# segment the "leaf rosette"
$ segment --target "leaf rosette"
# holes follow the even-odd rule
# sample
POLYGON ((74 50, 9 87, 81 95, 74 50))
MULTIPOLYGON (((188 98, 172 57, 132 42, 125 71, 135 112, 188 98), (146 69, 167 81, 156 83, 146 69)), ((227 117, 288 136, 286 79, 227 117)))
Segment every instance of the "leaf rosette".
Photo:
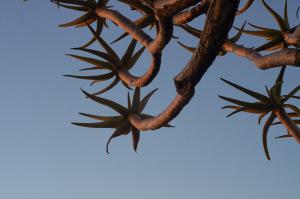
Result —
MULTIPOLYGON (((123 135, 127 135, 131 132, 132 137, 133 149, 137 152, 138 145, 140 138, 140 131, 131 124, 128 118, 132 114, 137 114, 143 119, 154 117, 143 112, 151 96, 158 90, 156 89, 147 94, 144 98, 140 99, 140 88, 136 88, 134 93, 132 101, 128 91, 127 99, 128 105, 125 107, 113 101, 107 99, 92 95, 83 90, 82 90, 85 95, 90 99, 102 105, 106 106, 110 108, 120 115, 114 116, 101 116, 88 114, 84 113, 79 113, 82 115, 96 120, 100 120, 102 122, 90 123, 79 123, 75 122, 72 124, 84 127, 93 128, 111 128, 115 129, 115 130, 108 140, 106 147, 106 152, 109 153, 109 145, 112 139, 123 135)), ((165 125, 165 127, 171 127, 171 125, 165 125)))

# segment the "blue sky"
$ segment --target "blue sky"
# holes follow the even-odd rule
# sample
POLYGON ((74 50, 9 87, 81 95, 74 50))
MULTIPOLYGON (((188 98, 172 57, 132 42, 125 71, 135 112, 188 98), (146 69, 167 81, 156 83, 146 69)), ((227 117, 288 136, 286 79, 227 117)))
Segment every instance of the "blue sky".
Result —
MULTIPOLYGON (((184 198, 227 199, 238 199, 263 198, 268 199, 295 198, 300 194, 299 185, 299 146, 292 140, 276 140, 272 138, 283 133, 285 129, 278 127, 272 128, 269 135, 269 145, 272 161, 266 161, 263 151, 261 140, 261 126, 257 126, 257 117, 243 114, 228 119, 224 118, 228 112, 219 108, 226 104, 216 96, 219 94, 247 99, 246 97, 221 82, 220 76, 263 93, 265 84, 271 85, 279 69, 260 71, 247 60, 231 55, 218 58, 197 87, 195 96, 192 101, 186 108, 172 123, 177 128, 165 129, 143 133, 137 154, 131 149, 131 136, 124 136, 111 141, 111 155, 105 154, 105 143, 113 131, 109 129, 87 129, 71 125, 71 121, 87 121, 76 113, 84 112, 102 115, 111 114, 111 111, 84 98, 80 88, 90 91, 98 90, 102 85, 90 87, 88 82, 63 77, 64 74, 80 74, 77 70, 87 65, 64 55, 71 52, 70 48, 78 46, 91 36, 85 29, 58 29, 57 25, 67 21, 78 15, 77 13, 57 8, 48 1, 40 1, 34 0, 27 2, 4 0, 1 5, 0 19, 1 53, 0 65, 1 69, 0 78, 1 97, 0 110, 0 198, 11 199, 97 199, 101 198, 110 199, 180 199, 184 198)), ((185 64, 191 55, 179 47, 176 42, 172 42, 165 50, 161 71, 156 80, 147 88, 143 89, 143 93, 159 87, 158 91, 150 102, 146 111, 155 115, 165 107, 175 94, 175 90, 172 79, 185 64)), ((268 24, 272 27, 277 27, 270 16, 265 13, 258 0, 247 14, 236 19, 235 25, 241 25, 245 19, 258 25, 268 24)), ((299 84, 299 71, 292 67, 288 68, 285 89, 286 93, 299 84)), ((125 105, 127 91, 120 86, 103 95, 125 105)), ((113 24, 109 23, 111 28, 103 33, 107 41, 112 41, 120 32, 113 24)), ((290 16, 293 25, 298 24, 295 13, 299 3, 294 0, 289 0, 290 16)), ((133 71, 136 74, 141 74, 148 65, 149 58, 146 54, 133 71)), ((180 30, 176 30, 175 35, 180 37, 183 42, 193 45, 197 43, 180 30)), ((249 46, 255 46, 259 40, 244 36, 240 43, 249 46)), ((112 46, 119 52, 123 52, 128 40, 112 46)), ((275 9, 280 9, 284 1, 268 1, 275 9)), ((203 19, 192 23, 201 27, 203 19)), ((120 12, 130 15, 126 9, 121 8, 120 12)))

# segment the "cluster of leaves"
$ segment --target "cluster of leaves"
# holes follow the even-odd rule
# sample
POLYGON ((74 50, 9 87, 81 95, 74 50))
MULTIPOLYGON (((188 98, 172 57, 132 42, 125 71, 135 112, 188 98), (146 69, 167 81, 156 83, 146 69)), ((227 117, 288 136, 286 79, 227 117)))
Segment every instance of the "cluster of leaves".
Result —
POLYGON ((261 37, 267 40, 267 42, 260 46, 256 48, 255 49, 255 50, 260 51, 272 51, 287 47, 290 45, 285 42, 284 35, 287 33, 291 33, 295 31, 295 27, 291 27, 289 23, 288 12, 288 5, 287 0, 285 0, 284 9, 284 15, 283 17, 270 7, 265 1, 266 0, 261 0, 262 4, 275 20, 280 29, 274 29, 255 25, 251 23, 248 23, 249 25, 258 30, 244 30, 237 28, 235 28, 239 30, 246 34, 253 35, 251 36, 261 37))
POLYGON ((92 76, 87 76, 67 75, 65 76, 81 79, 88 80, 92 80, 91 85, 96 83, 101 82, 114 78, 111 84, 110 83, 107 87, 93 94, 95 95, 99 95, 110 90, 115 86, 121 81, 126 88, 131 89, 127 84, 120 80, 118 76, 118 70, 115 68, 121 68, 129 70, 133 67, 144 51, 144 47, 140 48, 136 53, 134 52, 136 47, 137 42, 136 40, 132 40, 123 56, 120 58, 114 50, 110 46, 110 45, 105 42, 105 40, 100 37, 92 27, 88 25, 88 27, 100 45, 104 48, 106 52, 97 51, 92 49, 82 48, 74 48, 72 49, 83 51, 91 54, 103 60, 101 60, 77 55, 67 54, 72 57, 93 65, 95 67, 81 69, 81 71, 94 70, 101 70, 110 71, 110 72, 98 75, 92 76))
MULTIPOLYGON (((98 75, 91 75, 87 76, 77 75, 66 75, 64 76, 91 81, 91 85, 113 79, 113 81, 107 86, 99 91, 91 94, 85 91, 83 91, 87 98, 110 108, 121 115, 115 116, 100 116, 83 113, 79 113, 82 115, 94 119, 99 120, 102 122, 90 123, 72 123, 75 125, 91 128, 113 128, 115 130, 107 142, 106 149, 107 153, 109 153, 108 147, 113 138, 129 134, 131 131, 132 137, 133 147, 136 152, 140 137, 140 131, 130 124, 129 119, 130 114, 137 114, 143 119, 149 118, 153 116, 143 113, 142 113, 151 96, 152 96, 157 89, 153 90, 140 101, 140 88, 135 88, 134 94, 132 102, 128 91, 128 106, 125 107, 117 103, 99 96, 115 87, 120 81, 127 89, 132 90, 129 86, 119 78, 118 71, 120 68, 128 71, 136 64, 146 48, 142 47, 136 51, 137 41, 132 39, 122 57, 119 57, 110 45, 124 38, 128 35, 126 32, 122 34, 109 45, 101 36, 104 27, 108 27, 105 19, 98 16, 95 11, 98 7, 110 8, 112 6, 107 6, 109 0, 85 0, 51 0, 59 6, 65 8, 85 13, 79 17, 67 23, 61 24, 60 27, 87 27, 93 35, 92 39, 82 46, 77 48, 72 48, 72 49, 90 54, 94 57, 71 54, 66 54, 72 57, 79 60, 92 65, 92 67, 82 69, 79 71, 106 71, 98 75), (87 48, 96 41, 104 51, 87 48), (91 25, 96 22, 96 30, 93 29, 91 25)), ((143 4, 133 1, 123 0, 119 0, 120 2, 130 6, 132 10, 137 10, 143 15, 135 21, 136 26, 142 29, 148 27, 152 28, 156 23, 153 10, 143 4)), ((171 127, 169 124, 164 127, 171 127)))
MULTIPOLYGON (((267 139, 267 135, 270 127, 273 123, 276 118, 275 112, 277 109, 282 107, 290 109, 294 111, 289 114, 292 117, 300 117, 300 110, 294 105, 287 103, 289 99, 294 98, 298 98, 297 96, 293 96, 300 90, 300 86, 298 86, 291 91, 291 92, 286 95, 282 95, 282 90, 283 80, 284 74, 286 67, 282 67, 282 68, 273 86, 269 90, 266 86, 266 91, 267 95, 262 94, 243 87, 224 79, 222 81, 257 100, 258 101, 252 102, 247 102, 227 97, 219 95, 219 97, 224 100, 233 104, 234 105, 224 106, 223 109, 231 109, 235 110, 226 116, 229 117, 240 112, 244 112, 258 115, 258 124, 260 124, 262 120, 265 116, 269 115, 269 116, 264 125, 263 128, 262 138, 263 146, 267 159, 271 159, 268 150, 267 139)), ((280 136, 277 138, 290 137, 289 132, 288 135, 280 136)), ((277 122, 274 124, 279 124, 282 122, 277 122)), ((298 124, 300 123, 296 120, 295 120, 298 124)))
MULTIPOLYGON (((85 1, 77 0, 50 0, 53 2, 59 7, 61 7, 81 12, 85 13, 79 17, 69 22, 59 25, 61 27, 71 27, 73 26, 78 28, 93 24, 95 22, 97 23, 97 27, 96 31, 97 35, 101 35, 104 26, 108 27, 106 23, 106 22, 105 18, 101 18, 96 15, 95 10, 98 7, 105 7, 109 8, 107 4, 109 0, 99 0, 98 2, 95 0, 89 0, 85 1)), ((94 36, 93 38, 83 45, 80 47, 83 48, 88 47, 96 41, 96 39, 94 36)))
MULTIPOLYGON (((266 157, 270 160, 267 142, 267 137, 269 129, 272 125, 281 124, 281 121, 274 122, 277 117, 275 113, 278 108, 286 108, 292 111, 287 115, 292 118, 300 117, 300 109, 295 105, 287 103, 289 99, 293 98, 300 99, 295 95, 300 89, 299 85, 286 95, 282 95, 282 89, 284 74, 287 66, 282 66, 279 74, 273 86, 269 90, 266 86, 266 91, 267 95, 261 94, 233 83, 227 80, 222 79, 223 82, 256 99, 258 101, 252 102, 248 102, 222 96, 218 96, 222 99, 233 104, 234 105, 224 106, 223 109, 231 109, 235 110, 226 116, 229 117, 240 112, 244 112, 258 115, 258 123, 259 125, 265 116, 269 115, 263 127, 262 134, 262 141, 264 150, 266 157)), ((282 17, 265 2, 265 0, 260 0, 265 8, 271 15, 279 26, 280 30, 258 26, 251 23, 247 23, 252 27, 258 30, 245 30, 244 27, 236 29, 243 33, 254 36, 265 38, 268 42, 254 49, 257 51, 275 51, 275 50, 287 48, 289 44, 285 42, 284 36, 285 34, 294 32, 295 28, 290 27, 288 15, 288 7, 287 0, 285 0, 284 7, 284 17, 282 17)), ((287 134, 275 138, 292 137, 288 131, 287 134)), ((300 124, 299 120, 293 119, 296 124, 300 124)))
MULTIPOLYGON (((150 98, 156 90, 152 91, 140 101, 140 89, 136 87, 132 101, 128 93, 128 106, 125 107, 117 103, 98 96, 112 89, 120 82, 127 88, 132 89, 118 77, 118 69, 130 70, 141 56, 144 52, 144 48, 136 49, 137 41, 132 39, 122 57, 121 58, 101 36, 103 28, 108 26, 105 19, 97 16, 96 9, 100 7, 109 8, 107 0, 51 0, 60 7, 82 12, 83 14, 70 22, 60 25, 62 27, 86 27, 92 32, 92 39, 82 46, 77 48, 72 49, 81 51, 97 57, 97 58, 68 54, 72 57, 92 65, 93 67, 81 69, 81 71, 107 71, 99 75, 88 76, 70 75, 65 76, 92 81, 92 85, 96 83, 114 79, 108 86, 101 90, 92 94, 83 91, 87 97, 96 102, 109 107, 121 115, 115 116, 99 116, 82 113, 79 114, 87 117, 102 121, 94 123, 74 123, 75 125, 92 128, 111 128, 116 129, 109 139, 106 146, 107 153, 110 141, 114 138, 123 135, 132 134, 133 148, 137 149, 140 136, 140 131, 130 124, 129 118, 131 114, 137 114, 143 119, 153 117, 142 112, 150 98), (104 52, 87 48, 96 41, 99 43, 104 52), (92 23, 96 23, 96 31, 91 27, 92 23)), ((300 85, 294 89, 287 95, 282 95, 282 87, 284 74, 286 67, 283 66, 274 85, 270 89, 266 88, 267 95, 262 94, 240 86, 222 78, 225 83, 243 92, 258 100, 254 102, 246 102, 223 96, 219 96, 224 100, 233 104, 233 105, 222 107, 235 110, 227 116, 228 117, 240 112, 245 112, 259 115, 258 123, 260 123, 265 116, 270 115, 263 126, 263 144, 266 157, 270 160, 267 144, 267 137, 268 131, 271 125, 280 124, 280 121, 276 122, 276 116, 275 111, 280 107, 291 109, 290 117, 300 117, 300 110, 295 106, 286 102, 292 98, 300 98, 294 95, 300 90, 300 85)), ((288 7, 287 0, 285 0, 283 17, 268 5, 265 0, 261 0, 262 4, 275 20, 279 27, 279 29, 268 28, 248 23, 254 30, 245 30, 246 21, 241 28, 235 28, 238 32, 226 41, 233 44, 238 42, 242 34, 246 34, 266 39, 268 41, 254 50, 259 51, 271 51, 286 48, 290 45, 285 41, 285 34, 294 32, 295 28, 290 26, 288 16, 288 7)), ((133 22, 138 28, 143 29, 147 27, 158 29, 154 11, 145 4, 140 3, 139 1, 123 0, 117 0, 128 6, 133 10, 138 12, 142 15, 133 22)), ((187 24, 178 26, 198 39, 201 37, 202 31, 187 24)), ((238 11, 237 15, 244 13, 250 8, 255 0, 248 0, 244 6, 238 11)), ((186 45, 178 41, 181 46, 191 52, 194 52, 195 48, 186 45)), ((115 39, 111 44, 115 43, 128 36, 126 32, 115 39)), ((219 55, 226 55, 225 49, 220 49, 219 55)), ((299 120, 295 119, 294 122, 299 125, 299 120)), ((289 132, 287 135, 281 136, 279 138, 290 136, 289 132)), ((170 125, 165 126, 170 128, 170 125)))
MULTIPOLYGON (((138 150, 137 149, 140 137, 140 130, 136 129, 135 127, 130 124, 129 118, 130 114, 138 114, 142 119, 150 118, 153 116, 143 113, 143 112, 151 96, 155 93, 156 89, 147 94, 143 99, 140 99, 140 89, 136 87, 133 97, 132 101, 128 91, 128 97, 127 99, 128 103, 127 108, 117 103, 107 99, 103 98, 90 94, 83 90, 82 90, 85 95, 90 99, 100 104, 108 107, 120 114, 121 115, 115 116, 100 116, 83 113, 79 113, 82 115, 102 122, 90 123, 73 123, 73 124, 84 127, 93 128, 111 128, 115 129, 115 130, 109 139, 106 146, 106 152, 109 153, 108 147, 112 139, 120 136, 129 134, 131 132, 134 151, 138 150)), ((166 127, 171 127, 171 125, 166 125, 166 127)))

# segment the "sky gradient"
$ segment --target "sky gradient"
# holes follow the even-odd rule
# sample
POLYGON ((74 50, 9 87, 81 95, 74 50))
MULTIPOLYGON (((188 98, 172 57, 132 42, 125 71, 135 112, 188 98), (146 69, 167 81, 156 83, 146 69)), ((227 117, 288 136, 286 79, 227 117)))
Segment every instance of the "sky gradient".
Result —
MULTIPOLYGON (((242 114, 226 119, 227 111, 220 108, 227 104, 218 98, 217 94, 245 99, 249 99, 223 83, 219 78, 222 77, 252 89, 263 92, 265 84, 271 86, 279 69, 260 71, 247 60, 229 54, 218 58, 197 87, 195 97, 184 110, 172 123, 176 128, 164 128, 156 131, 142 133, 138 153, 132 151, 131 136, 124 136, 114 139, 110 146, 111 155, 105 154, 105 143, 113 131, 109 129, 90 129, 73 126, 71 122, 89 121, 76 113, 81 112, 102 115, 114 113, 108 109, 86 99, 79 89, 82 88, 90 92, 95 91, 104 85, 90 87, 87 81, 79 80, 63 77, 64 74, 79 74, 78 69, 89 66, 64 55, 71 52, 70 48, 79 46, 89 39, 90 35, 86 29, 58 28, 57 25, 72 19, 79 14, 65 9, 59 9, 46 0, 32 0, 28 2, 4 0, 0 8, 1 69, 0 78, 1 97, 0 110, 0 198, 11 199, 174 199, 196 198, 215 199, 251 199, 255 198, 274 199, 293 199, 300 195, 299 182, 299 147, 294 140, 273 140, 285 130, 280 127, 272 128, 269 135, 269 149, 272 161, 266 161, 261 142, 261 126, 257 126, 257 116, 242 114)), ((170 101, 175 94, 173 79, 191 56, 174 41, 166 49, 163 56, 162 69, 156 80, 148 87, 142 90, 142 95, 155 88, 159 88, 147 107, 145 111, 154 115, 160 112, 170 101)), ((261 3, 257 1, 247 14, 237 18, 235 24, 239 27, 245 19, 258 25, 268 24, 272 27, 276 27, 275 21, 262 9, 261 3)), ((299 84, 299 69, 290 67, 287 71, 284 91, 288 92, 299 84)), ((104 96, 126 105, 126 88, 119 86, 104 96)), ((292 26, 298 24, 295 14, 299 3, 295 0, 289 0, 289 11, 292 26)), ((119 35, 119 29, 109 21, 110 29, 104 32, 104 38, 111 41, 119 35)), ((141 74, 150 62, 146 52, 145 57, 133 70, 133 74, 141 74)), ((175 35, 180 37, 186 44, 195 45, 196 41, 176 28, 175 35)), ((259 40, 244 36, 239 43, 254 47, 259 40)), ((128 40, 113 45, 117 52, 123 52, 128 40)), ((277 10, 283 7, 283 1, 267 1, 277 10)), ((192 24, 202 28, 203 17, 192 24)), ((127 10, 122 7, 121 12, 130 15, 127 10)))

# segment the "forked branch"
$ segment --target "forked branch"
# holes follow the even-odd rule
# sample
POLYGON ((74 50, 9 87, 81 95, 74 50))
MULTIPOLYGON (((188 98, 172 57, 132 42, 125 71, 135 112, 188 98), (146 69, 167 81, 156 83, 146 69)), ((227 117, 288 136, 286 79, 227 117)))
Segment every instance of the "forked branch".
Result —
POLYGON ((120 67, 116 67, 116 71, 122 81, 127 83, 128 85, 136 87, 143 87, 147 85, 155 78, 158 73, 160 69, 161 59, 161 52, 166 45, 168 44, 172 37, 173 31, 173 23, 171 17, 163 18, 158 18, 158 33, 155 39, 153 39, 142 30, 136 26, 133 22, 118 12, 117 11, 101 7, 96 9, 97 16, 111 20, 115 23, 126 32, 134 39, 141 43, 152 55, 152 62, 148 70, 143 76, 137 77, 129 73, 127 70, 120 67))
POLYGON ((194 93, 194 88, 201 79, 216 57, 222 44, 226 41, 228 33, 232 26, 239 3, 239 0, 230 0, 229 2, 225 0, 217 0, 212 3, 208 12, 208 16, 205 24, 204 31, 205 34, 202 34, 199 44, 190 61, 179 75, 175 79, 175 83, 178 93, 168 107, 160 114, 158 116, 146 119, 142 119, 139 115, 133 114, 129 117, 131 124, 136 128, 144 131, 156 129, 160 128, 168 123, 180 113, 184 106, 188 104, 194 93))

